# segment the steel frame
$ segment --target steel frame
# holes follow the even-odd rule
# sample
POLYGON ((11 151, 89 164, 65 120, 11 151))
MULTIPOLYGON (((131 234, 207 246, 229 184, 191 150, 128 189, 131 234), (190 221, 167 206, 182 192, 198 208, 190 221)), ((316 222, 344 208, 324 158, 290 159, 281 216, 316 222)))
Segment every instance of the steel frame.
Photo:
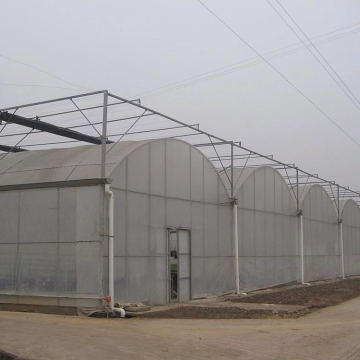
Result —
POLYGON ((17 152, 32 149, 47 149, 57 147, 67 147, 76 144, 94 143, 101 144, 101 163, 99 175, 102 180, 105 176, 106 152, 106 144, 127 140, 150 140, 162 138, 182 138, 205 154, 218 170, 226 173, 231 189, 229 202, 234 204, 235 200, 234 168, 252 168, 262 166, 271 166, 280 172, 293 194, 297 205, 297 211, 300 211, 300 199, 303 191, 302 186, 317 184, 321 185, 327 192, 336 205, 339 221, 341 200, 351 198, 360 204, 360 191, 356 191, 298 168, 295 164, 288 164, 275 159, 270 155, 265 155, 244 147, 241 142, 230 141, 204 131, 200 129, 198 124, 190 125, 142 105, 140 99, 130 100, 117 96, 105 90, 76 95, 0 109, 0 162, 9 152, 17 152), (113 117, 114 112, 132 112, 131 116, 113 117), (68 122, 68 126, 59 126, 63 121, 68 122), (156 137, 149 138, 148 134, 154 134, 156 137), (153 119, 158 119, 158 122, 149 122, 153 119), (118 124, 127 124, 119 128, 118 124), (26 126, 30 131, 25 132, 26 126))

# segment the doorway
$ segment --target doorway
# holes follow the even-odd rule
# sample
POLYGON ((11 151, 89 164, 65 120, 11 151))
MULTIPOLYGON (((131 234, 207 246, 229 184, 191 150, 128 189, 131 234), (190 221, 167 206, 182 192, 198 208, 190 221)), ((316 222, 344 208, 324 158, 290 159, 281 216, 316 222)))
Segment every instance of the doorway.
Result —
POLYGON ((168 296, 169 302, 179 302, 191 300, 191 261, 190 230, 186 229, 176 229, 172 228, 168 230, 168 265, 169 263, 168 272, 168 296))

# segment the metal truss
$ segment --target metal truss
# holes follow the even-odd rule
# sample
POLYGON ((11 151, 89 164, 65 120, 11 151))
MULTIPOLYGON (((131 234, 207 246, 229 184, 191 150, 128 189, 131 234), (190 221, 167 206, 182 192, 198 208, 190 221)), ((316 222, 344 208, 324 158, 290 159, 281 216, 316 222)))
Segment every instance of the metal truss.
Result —
POLYGON ((152 140, 166 138, 176 138, 181 139, 193 145, 211 161, 219 172, 225 172, 231 189, 230 202, 235 202, 235 188, 234 173, 235 169, 252 168, 262 166, 269 166, 275 168, 280 172, 291 191, 297 204, 297 210, 300 211, 300 199, 306 185, 319 184, 325 189, 335 204, 340 219, 341 200, 352 198, 360 205, 360 192, 322 178, 317 174, 312 174, 299 168, 294 164, 283 163, 272 156, 261 154, 245 147, 239 142, 229 141, 201 130, 198 123, 190 125, 142 105, 140 99, 128 100, 103 90, 89 93, 0 109, 0 161, 10 153, 15 152, 93 144, 102 145, 100 174, 101 179, 105 177, 106 145, 123 141, 152 140))

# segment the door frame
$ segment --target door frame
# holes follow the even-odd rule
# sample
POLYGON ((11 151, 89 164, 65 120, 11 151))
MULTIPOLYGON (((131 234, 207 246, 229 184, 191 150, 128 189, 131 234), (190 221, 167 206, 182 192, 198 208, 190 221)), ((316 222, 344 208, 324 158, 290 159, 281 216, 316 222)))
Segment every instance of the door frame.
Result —
MULTIPOLYGON (((167 238, 166 250, 167 256, 166 261, 167 267, 166 265, 167 270, 166 283, 166 290, 167 294, 166 295, 167 303, 171 303, 171 275, 170 252, 170 245, 169 247, 170 239, 170 233, 176 233, 177 249, 179 249, 179 231, 187 231, 189 238, 189 272, 190 276, 189 283, 190 288, 189 290, 190 300, 192 300, 192 247, 191 228, 167 226, 166 230, 167 234, 166 238, 167 238)), ((180 289, 179 275, 180 271, 179 270, 181 265, 178 260, 177 279, 178 289, 177 299, 179 299, 180 289)))

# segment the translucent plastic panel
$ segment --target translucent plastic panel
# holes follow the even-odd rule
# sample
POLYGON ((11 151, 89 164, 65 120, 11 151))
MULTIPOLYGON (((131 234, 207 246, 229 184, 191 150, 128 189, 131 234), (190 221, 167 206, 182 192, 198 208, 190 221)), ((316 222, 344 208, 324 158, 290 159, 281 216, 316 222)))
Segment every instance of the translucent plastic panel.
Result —
POLYGON ((190 279, 188 278, 186 279, 182 278, 184 279, 179 279, 179 284, 178 301, 182 302, 185 301, 189 301, 191 298, 190 283, 190 279))
POLYGON ((179 253, 182 254, 189 254, 190 252, 190 240, 189 231, 185 230, 178 230, 178 235, 179 253))
POLYGON ((165 140, 161 141, 157 141, 150 144, 150 193, 158 195, 165 195, 165 140))
POLYGON ((198 201, 203 201, 204 197, 204 156, 196 149, 191 148, 191 199, 198 201))
POLYGON ((2 192, 0 195, 0 243, 18 243, 19 231, 18 227, 19 223, 19 211, 20 207, 19 198, 19 191, 14 191, 10 192, 2 192))
POLYGON ((149 192, 149 159, 150 161, 149 144, 144 145, 133 152, 128 156, 127 163, 127 188, 132 191, 143 192, 149 192))
POLYGON ((133 193, 128 192, 127 197, 127 255, 134 256, 149 256, 149 223, 150 215, 149 200, 149 196, 141 194, 133 193))
POLYGON ((190 278, 190 255, 188 254, 180 254, 179 256, 178 254, 179 268, 179 277, 180 279, 185 278, 190 278))
POLYGON ((170 197, 174 197, 184 199, 190 199, 190 146, 179 141, 166 141, 166 195, 170 197))

